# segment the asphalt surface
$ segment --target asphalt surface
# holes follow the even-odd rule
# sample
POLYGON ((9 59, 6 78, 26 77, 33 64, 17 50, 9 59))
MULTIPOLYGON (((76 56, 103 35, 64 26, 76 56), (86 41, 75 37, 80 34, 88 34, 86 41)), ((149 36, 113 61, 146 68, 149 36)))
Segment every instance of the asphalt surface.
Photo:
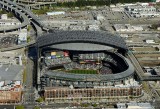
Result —
POLYGON ((142 18, 140 19, 135 18, 131 19, 125 19, 117 20, 111 19, 113 20, 109 20, 111 24, 132 24, 130 25, 134 24, 132 25, 136 24, 135 25, 139 24, 137 25, 146 24, 153 24, 157 23, 158 19, 154 19, 142 18))
POLYGON ((24 94, 23 98, 24 96, 23 103, 28 104, 36 102, 35 101, 35 92, 34 94, 35 91, 33 85, 33 68, 34 64, 32 60, 28 58, 27 60, 26 69, 26 81, 24 83, 24 94))
POLYGON ((17 41, 17 37, 15 36, 11 36, 13 37, 2 37, 0 40, 1 45, 0 46, 1 47, 3 48, 11 46, 16 45, 17 41))
POLYGON ((14 105, 0 105, 0 109, 14 109, 14 105))

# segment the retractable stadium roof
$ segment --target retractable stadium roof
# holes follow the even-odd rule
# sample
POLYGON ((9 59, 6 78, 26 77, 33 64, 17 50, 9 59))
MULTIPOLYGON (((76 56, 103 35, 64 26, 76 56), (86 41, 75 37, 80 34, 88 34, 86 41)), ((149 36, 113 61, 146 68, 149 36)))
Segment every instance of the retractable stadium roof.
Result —
POLYGON ((120 36, 113 34, 105 32, 91 31, 57 31, 57 32, 46 34, 41 36, 37 38, 37 46, 40 48, 42 48, 47 46, 58 47, 59 45, 60 49, 67 47, 68 50, 70 46, 67 45, 71 44, 75 46, 72 46, 71 50, 75 49, 78 50, 82 49, 81 45, 82 46, 88 45, 88 49, 96 43, 97 49, 100 49, 100 47, 105 48, 101 46, 108 46, 109 48, 113 48, 122 49, 126 51, 127 51, 127 47, 124 41, 120 36), (99 48, 98 46, 99 44, 99 48))

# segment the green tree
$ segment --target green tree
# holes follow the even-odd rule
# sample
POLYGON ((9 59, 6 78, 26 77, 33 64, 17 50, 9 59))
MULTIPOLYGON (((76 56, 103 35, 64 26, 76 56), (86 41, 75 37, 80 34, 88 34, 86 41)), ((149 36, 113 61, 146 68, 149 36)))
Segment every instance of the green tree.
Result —
POLYGON ((7 16, 11 18, 12 17, 14 17, 13 13, 9 12, 11 13, 7 13, 7 16))
POLYGON ((40 107, 36 106, 32 109, 40 109, 40 107))
POLYGON ((28 44, 31 40, 31 36, 27 36, 27 42, 28 44))
POLYGON ((93 107, 97 107, 97 104, 92 104, 93 107))
POLYGON ((7 14, 7 11, 5 10, 0 10, 0 14, 7 14))
POLYGON ((88 107, 90 105, 88 104, 81 104, 81 107, 88 107))
POLYGON ((19 105, 14 108, 16 109, 24 109, 24 106, 20 105, 19 105))
POLYGON ((32 25, 28 25, 27 27, 27 31, 30 31, 32 27, 30 26, 32 25))
POLYGON ((41 97, 36 100, 38 102, 43 102, 45 100, 41 97))

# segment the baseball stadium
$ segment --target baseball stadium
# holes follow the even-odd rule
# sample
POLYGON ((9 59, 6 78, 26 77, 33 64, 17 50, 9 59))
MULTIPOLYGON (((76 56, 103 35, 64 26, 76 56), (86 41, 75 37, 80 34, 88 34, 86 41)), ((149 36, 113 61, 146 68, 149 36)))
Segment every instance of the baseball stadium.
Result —
POLYGON ((93 99, 99 97, 105 98, 110 97, 116 97, 120 96, 124 97, 131 96, 138 96, 142 95, 142 91, 141 86, 133 79, 134 73, 134 68, 131 62, 126 57, 128 50, 126 45, 124 41, 120 36, 113 34, 105 32, 81 31, 59 31, 52 33, 48 34, 38 37, 37 42, 37 47, 39 52, 38 57, 39 57, 38 61, 39 71, 38 76, 38 80, 41 88, 44 92, 45 100, 49 101, 53 101, 65 99, 70 100, 81 99, 79 100, 89 99, 93 99))

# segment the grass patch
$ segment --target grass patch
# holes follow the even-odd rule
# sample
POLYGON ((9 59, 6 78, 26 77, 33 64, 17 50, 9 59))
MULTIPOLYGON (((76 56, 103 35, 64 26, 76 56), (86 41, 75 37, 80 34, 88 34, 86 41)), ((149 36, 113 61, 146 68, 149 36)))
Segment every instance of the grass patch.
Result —
POLYGON ((27 27, 27 31, 30 31, 32 27, 33 26, 29 25, 27 27))
POLYGON ((8 14, 6 15, 10 18, 15 16, 14 15, 12 12, 8 12, 8 11, 2 9, 1 11, 0 9, 0 14, 8 14))
POLYGON ((24 106, 20 105, 19 105, 14 108, 16 109, 24 109, 24 106))
POLYGON ((44 100, 45 99, 41 97, 36 100, 38 102, 43 102, 44 100))
POLYGON ((28 44, 31 40, 31 36, 27 36, 27 42, 28 44))
POLYGON ((82 74, 97 74, 97 70, 82 70, 77 69, 73 70, 67 71, 69 73, 82 74))
POLYGON ((32 109, 42 109, 40 107, 36 106, 32 109))
POLYGON ((32 11, 33 13, 39 15, 46 14, 46 12, 54 11, 53 10, 53 9, 49 7, 46 6, 38 10, 34 9, 32 11))

